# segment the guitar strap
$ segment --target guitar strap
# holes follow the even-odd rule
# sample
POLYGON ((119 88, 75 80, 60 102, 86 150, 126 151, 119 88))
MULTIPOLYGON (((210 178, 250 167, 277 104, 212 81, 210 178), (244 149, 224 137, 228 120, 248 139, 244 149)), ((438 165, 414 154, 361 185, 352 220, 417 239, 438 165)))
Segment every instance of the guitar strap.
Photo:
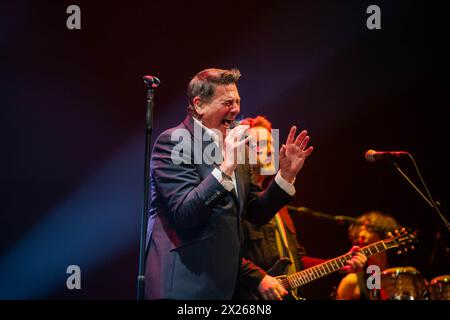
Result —
POLYGON ((280 259, 282 257, 288 257, 292 262, 292 263, 289 268, 290 272, 294 273, 297 272, 294 259, 288 243, 285 229, 284 224, 279 213, 277 213, 274 218, 275 220, 276 226, 280 236, 283 248, 283 255, 280 255, 280 259))
MULTIPOLYGON (((274 218, 276 225, 277 228, 280 234, 281 240, 283 245, 285 249, 288 253, 290 252, 285 230, 284 225, 281 219, 280 214, 281 213, 277 213, 274 218)), ((289 258, 291 258, 290 256, 289 258)))
MULTIPOLYGON (((293 274, 297 272, 297 271, 294 258, 292 252, 289 247, 285 230, 284 225, 281 218, 280 213, 277 213, 274 217, 275 222, 278 233, 276 233, 277 241, 277 246, 279 241, 281 244, 282 250, 280 250, 280 258, 284 257, 288 257, 292 263, 289 266, 288 270, 288 274, 293 274)), ((291 293, 294 298, 298 300, 298 289, 294 289, 291 293)))

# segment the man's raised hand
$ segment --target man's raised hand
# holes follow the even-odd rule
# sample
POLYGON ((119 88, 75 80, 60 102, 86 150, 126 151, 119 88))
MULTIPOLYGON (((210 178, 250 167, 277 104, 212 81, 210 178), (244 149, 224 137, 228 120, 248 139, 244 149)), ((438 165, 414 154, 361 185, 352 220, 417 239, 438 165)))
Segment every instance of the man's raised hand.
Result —
POLYGON ((279 159, 280 171, 281 176, 287 181, 291 183, 294 181, 297 174, 302 167, 306 158, 311 154, 313 150, 312 146, 307 147, 308 143, 310 139, 305 129, 295 139, 296 126, 292 126, 291 128, 285 144, 283 144, 280 150, 280 155, 279 159))

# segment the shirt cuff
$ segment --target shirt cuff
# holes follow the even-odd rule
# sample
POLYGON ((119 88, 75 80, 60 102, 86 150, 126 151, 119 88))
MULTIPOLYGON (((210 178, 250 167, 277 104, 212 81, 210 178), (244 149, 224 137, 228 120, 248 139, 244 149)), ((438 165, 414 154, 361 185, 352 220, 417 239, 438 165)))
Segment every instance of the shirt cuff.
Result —
MULTIPOLYGON (((281 176, 280 172, 279 171, 275 177, 275 181, 281 189, 291 196, 293 196, 296 192, 294 185, 288 182, 281 176)), ((294 181, 295 183, 295 178, 294 181)))
POLYGON ((222 172, 217 168, 213 168, 215 169, 212 172, 212 174, 217 180, 226 190, 230 192, 232 191, 234 187, 233 186, 232 181, 228 181, 224 180, 222 176, 222 172))

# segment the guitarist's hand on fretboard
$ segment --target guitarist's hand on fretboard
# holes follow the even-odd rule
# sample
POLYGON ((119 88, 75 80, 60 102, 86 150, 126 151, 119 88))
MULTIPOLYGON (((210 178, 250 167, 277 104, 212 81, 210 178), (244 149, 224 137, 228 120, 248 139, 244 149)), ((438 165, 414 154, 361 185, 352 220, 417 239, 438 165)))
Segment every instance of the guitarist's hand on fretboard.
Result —
POLYGON ((347 273, 358 272, 362 271, 364 266, 367 262, 367 258, 363 253, 359 251, 360 247, 358 246, 353 246, 349 252, 348 254, 352 254, 353 257, 349 260, 347 260, 347 265, 342 268, 341 269, 342 272, 347 273))
POLYGON ((262 280, 258 286, 258 290, 260 294, 264 300, 282 300, 282 297, 289 293, 283 288, 283 287, 277 279, 269 275, 266 275, 262 280))

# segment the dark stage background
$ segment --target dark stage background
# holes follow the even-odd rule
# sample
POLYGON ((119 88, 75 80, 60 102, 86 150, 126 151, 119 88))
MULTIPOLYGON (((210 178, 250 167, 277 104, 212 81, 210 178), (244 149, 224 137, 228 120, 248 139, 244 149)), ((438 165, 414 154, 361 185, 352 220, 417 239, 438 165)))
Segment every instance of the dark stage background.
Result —
MULTIPOLYGON (((68 1, 2 1, 0 8, 0 76, 2 126, 0 248, 0 299, 134 299, 138 260, 140 217, 143 188, 145 90, 141 77, 149 72, 163 80, 156 96, 155 135, 184 119, 186 104, 185 87, 195 73, 207 67, 237 68, 241 70, 240 90, 243 116, 266 115, 281 132, 282 141, 292 123, 309 130, 315 150, 296 181, 297 195, 292 204, 327 213, 355 216, 371 209, 378 209, 391 214, 402 223, 418 230, 421 243, 408 260, 429 279, 450 272, 443 241, 433 244, 435 234, 441 224, 436 215, 388 163, 367 163, 362 156, 367 149, 408 150, 414 155, 435 199, 441 201, 444 213, 448 210, 448 159, 445 152, 448 144, 445 110, 449 105, 448 13, 442 2, 388 1, 302 1, 284 2, 245 1, 209 2, 147 1, 140 2, 76 1, 81 9, 81 30, 67 30, 66 25, 68 1), (73 264, 80 265, 82 272, 82 290, 66 290, 66 267, 73 264), (372 4, 380 5, 382 30, 366 29, 366 8, 372 4), (435 251, 434 263, 430 260, 433 247, 435 251)), ((342 254, 350 248, 345 226, 294 214, 300 238, 311 256, 328 258, 342 254)), ((340 276, 332 276, 305 287, 308 298, 327 299, 340 276)), ((411 164, 408 160, 399 162, 415 182, 419 182, 411 164)))

